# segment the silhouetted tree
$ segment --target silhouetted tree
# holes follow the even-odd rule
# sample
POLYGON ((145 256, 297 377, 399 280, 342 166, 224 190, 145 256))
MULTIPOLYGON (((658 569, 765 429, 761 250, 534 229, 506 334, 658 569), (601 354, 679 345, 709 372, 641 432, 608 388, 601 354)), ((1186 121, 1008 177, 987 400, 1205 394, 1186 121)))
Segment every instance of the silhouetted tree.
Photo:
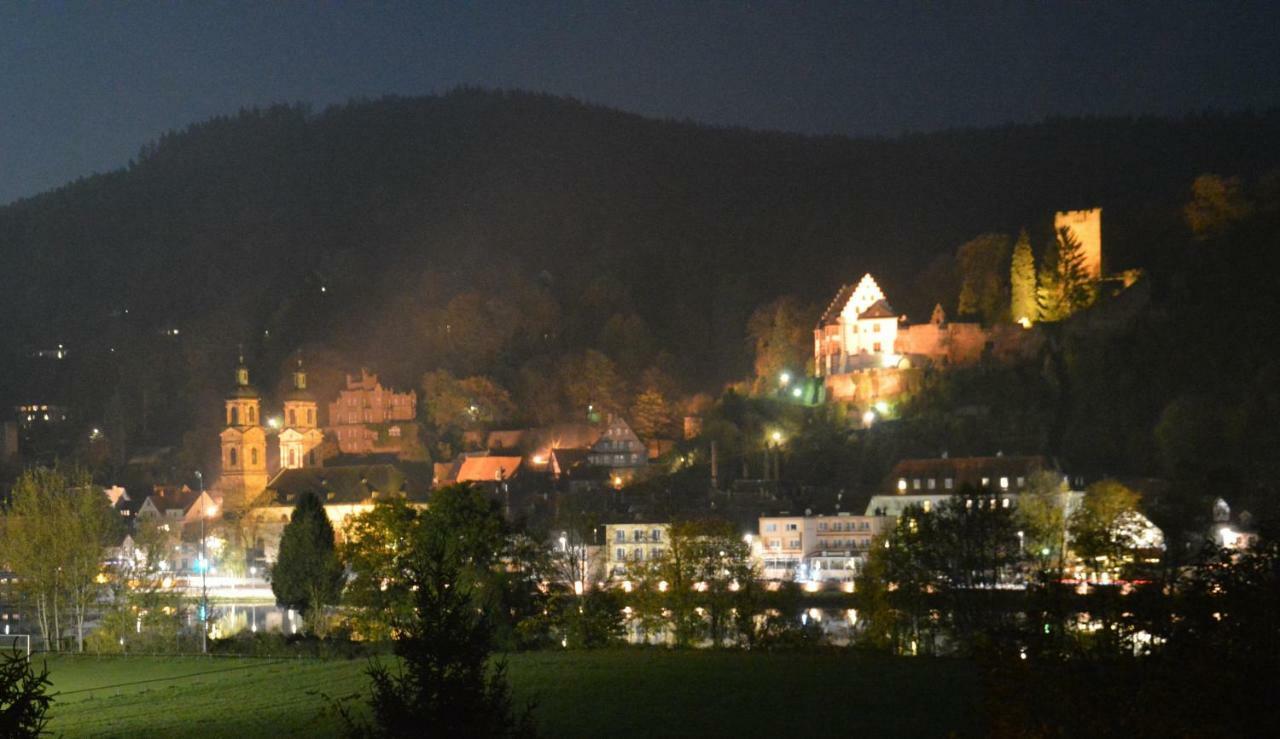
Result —
POLYGON ((279 605, 299 611, 303 616, 310 631, 323 635, 326 622, 324 608, 338 603, 342 590, 344 571, 335 549, 334 531, 322 504, 316 494, 306 493, 299 500, 282 534, 277 562, 271 569, 272 590, 279 605))

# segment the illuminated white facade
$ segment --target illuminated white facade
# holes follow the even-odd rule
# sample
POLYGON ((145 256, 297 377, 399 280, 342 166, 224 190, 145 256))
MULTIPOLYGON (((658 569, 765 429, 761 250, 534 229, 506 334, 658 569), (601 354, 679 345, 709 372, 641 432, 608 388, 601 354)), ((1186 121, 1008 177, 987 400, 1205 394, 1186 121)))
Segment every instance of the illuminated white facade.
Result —
POLYGON ((815 331, 815 372, 821 376, 836 374, 867 367, 895 366, 898 358, 895 353, 899 319, 874 278, 866 273, 856 285, 847 285, 841 289, 821 319, 815 331))

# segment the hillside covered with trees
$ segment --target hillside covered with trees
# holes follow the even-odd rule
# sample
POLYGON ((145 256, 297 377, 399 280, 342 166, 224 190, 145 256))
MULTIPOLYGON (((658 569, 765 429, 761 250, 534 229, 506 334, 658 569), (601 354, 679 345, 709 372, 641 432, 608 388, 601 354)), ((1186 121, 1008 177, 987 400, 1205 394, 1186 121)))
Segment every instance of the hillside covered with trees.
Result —
MULTIPOLYGON (((1188 252, 1197 248, 1184 211, 1195 176, 1214 171, 1255 183, 1280 163, 1280 112, 1159 119, 1090 119, 878 139, 817 138, 656 121, 558 97, 463 89, 440 96, 359 101, 317 112, 298 105, 246 111, 161 136, 126 167, 0 208, 0 259, 7 279, 0 295, 0 398, 7 407, 37 396, 66 402, 82 423, 102 423, 115 455, 138 445, 184 441, 192 455, 209 454, 238 345, 243 345, 259 387, 279 388, 301 349, 320 397, 331 397, 344 372, 368 365, 397 387, 458 389, 496 423, 544 422, 579 414, 588 401, 604 410, 645 410, 659 426, 672 420, 662 403, 748 376, 754 359, 747 328, 756 309, 788 294, 804 306, 825 303, 841 283, 874 271, 899 311, 925 321, 933 305, 989 319, 999 310, 958 278, 975 236, 1027 230, 1037 252, 1051 237, 1052 211, 1101 205, 1105 212, 1104 258, 1109 272, 1140 266, 1150 273, 1157 305, 1188 295, 1223 310, 1221 318, 1243 342, 1261 317, 1210 292, 1187 284, 1188 252), (31 352, 63 344, 65 361, 33 360, 31 352)), ((452 395, 440 392, 423 414, 447 426, 452 395)), ((1230 282, 1231 266, 1214 263, 1210 278, 1230 282)))

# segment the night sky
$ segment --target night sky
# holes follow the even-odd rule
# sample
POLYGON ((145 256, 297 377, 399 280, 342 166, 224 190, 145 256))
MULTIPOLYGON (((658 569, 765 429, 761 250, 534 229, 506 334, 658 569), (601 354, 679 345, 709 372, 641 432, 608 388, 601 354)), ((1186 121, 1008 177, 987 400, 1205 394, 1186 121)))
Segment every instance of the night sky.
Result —
POLYGON ((1039 120, 1049 115, 1179 113, 1280 106, 1280 2, 1030 3, 627 3, 579 2, 446 4, 145 2, 80 4, 0 3, 0 203, 49 189, 78 176, 121 166, 158 133, 246 106, 305 100, 319 107, 353 97, 440 92, 461 84, 549 91, 648 115, 811 133, 884 134, 1039 120))

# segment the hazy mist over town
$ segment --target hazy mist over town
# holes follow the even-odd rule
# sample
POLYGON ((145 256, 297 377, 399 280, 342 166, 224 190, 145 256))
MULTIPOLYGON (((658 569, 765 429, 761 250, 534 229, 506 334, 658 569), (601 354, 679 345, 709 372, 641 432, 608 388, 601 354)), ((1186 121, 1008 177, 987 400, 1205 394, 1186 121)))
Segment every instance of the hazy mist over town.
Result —
POLYGON ((0 736, 824 736, 1252 736, 1275 719, 1280 661, 1280 359, 1280 86, 1280 10, 1270 4, 576 3, 442 5, 389 3, 71 4, 0 5, 0 443, 0 736))

